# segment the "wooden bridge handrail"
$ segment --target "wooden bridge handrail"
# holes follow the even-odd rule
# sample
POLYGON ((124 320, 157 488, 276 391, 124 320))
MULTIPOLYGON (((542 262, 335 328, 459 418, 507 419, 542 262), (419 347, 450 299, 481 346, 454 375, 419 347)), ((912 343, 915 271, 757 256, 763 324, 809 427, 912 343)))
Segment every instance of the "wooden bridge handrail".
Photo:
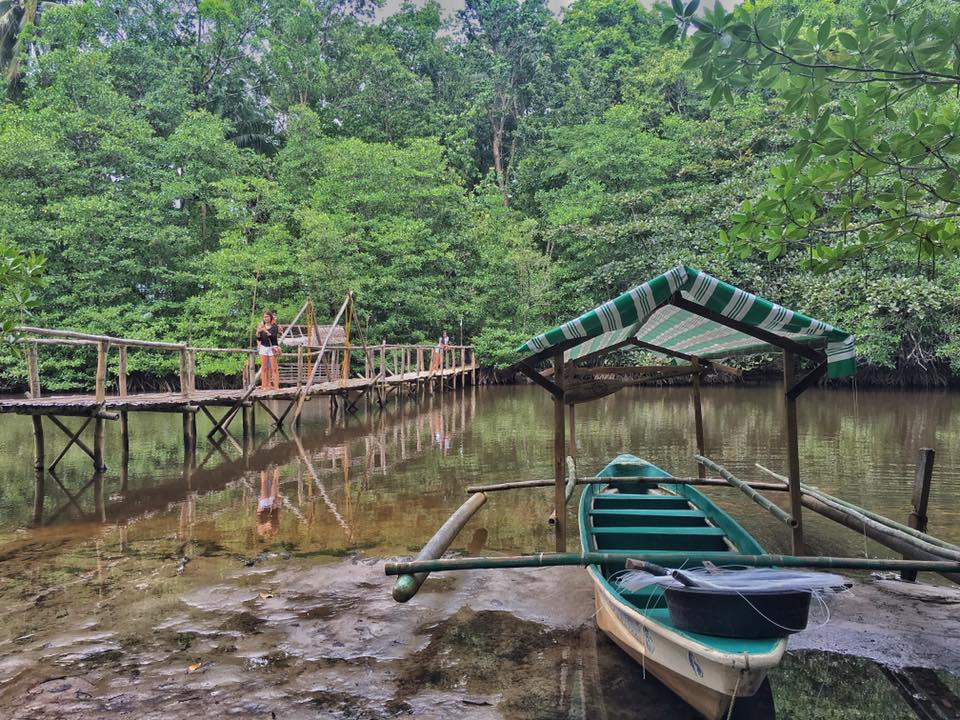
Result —
POLYGON ((88 341, 93 344, 106 342, 113 346, 138 347, 176 351, 189 349, 186 343, 174 343, 133 339, 83 333, 74 331, 42 328, 27 326, 17 326, 14 331, 24 334, 33 335, 45 335, 51 338, 57 338, 88 341))

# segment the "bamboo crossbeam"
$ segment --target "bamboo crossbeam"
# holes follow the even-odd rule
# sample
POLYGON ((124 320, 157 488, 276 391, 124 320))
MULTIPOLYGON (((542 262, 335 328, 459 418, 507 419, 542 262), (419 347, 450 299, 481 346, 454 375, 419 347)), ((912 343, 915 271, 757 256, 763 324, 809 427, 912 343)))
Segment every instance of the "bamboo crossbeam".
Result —
POLYGON ((788 513, 771 501, 763 496, 747 483, 731 474, 727 469, 702 455, 694 455, 695 459, 701 464, 717 473, 731 485, 737 488, 757 504, 762 507, 779 520, 790 527, 796 527, 798 522, 795 517, 788 513))
MULTIPOLYGON (((579 485, 598 484, 608 484, 612 482, 627 482, 654 485, 668 484, 730 487, 729 483, 721 478, 678 477, 658 478, 628 476, 577 478, 575 483, 579 485)), ((553 479, 515 481, 486 485, 473 485, 466 488, 466 493, 498 491, 544 487, 553 487, 555 483, 553 479)), ((780 491, 788 491, 786 485, 775 483, 766 483, 750 482, 746 484, 757 490, 780 491)))
POLYGON ((942 573, 955 573, 960 571, 960 561, 928 561, 870 558, 825 557, 780 555, 743 555, 724 552, 644 553, 639 551, 635 553, 607 553, 597 552, 575 553, 541 553, 517 556, 481 557, 469 557, 391 562, 385 563, 385 575, 390 576, 436 572, 468 570, 600 565, 610 563, 623 563, 628 560, 648 561, 663 566, 670 566, 709 561, 721 566, 778 567, 797 567, 842 570, 897 571, 906 569, 942 573))

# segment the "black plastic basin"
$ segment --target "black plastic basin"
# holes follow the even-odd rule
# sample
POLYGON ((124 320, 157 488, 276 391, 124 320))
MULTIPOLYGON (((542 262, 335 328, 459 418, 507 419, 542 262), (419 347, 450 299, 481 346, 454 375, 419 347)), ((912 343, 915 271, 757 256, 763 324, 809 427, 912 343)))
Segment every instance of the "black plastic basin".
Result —
POLYGON ((721 590, 697 587, 665 588, 666 598, 672 624, 685 631, 716 636, 740 638, 772 638, 783 637, 805 629, 808 620, 811 592, 802 590, 746 591, 721 590))

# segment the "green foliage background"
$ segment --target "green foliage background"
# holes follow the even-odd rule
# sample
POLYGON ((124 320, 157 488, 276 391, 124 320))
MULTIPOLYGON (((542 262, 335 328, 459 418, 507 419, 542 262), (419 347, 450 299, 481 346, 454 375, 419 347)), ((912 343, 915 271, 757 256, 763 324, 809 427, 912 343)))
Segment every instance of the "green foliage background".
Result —
MULTIPOLYGON (((444 20, 438 5, 408 6, 384 18, 368 0, 205 0, 197 3, 89 1, 48 4, 3 39, 7 99, 0 107, 0 207, 2 248, 47 257, 43 287, 31 283, 30 324, 220 346, 247 344, 256 307, 277 306, 288 317, 308 295, 332 314, 348 288, 357 293, 362 333, 371 340, 416 341, 433 338, 444 328, 476 344, 481 362, 504 367, 518 342, 682 261, 855 332, 864 364, 862 382, 946 384, 960 371, 960 264, 954 257, 893 242, 834 264, 827 274, 801 245, 772 252, 730 239, 725 231, 743 220, 743 203, 760 200, 806 126, 783 93, 756 78, 721 87, 732 103, 717 103, 715 87, 704 88, 689 43, 660 45, 664 21, 632 0, 575 0, 558 19, 541 0, 468 0, 464 12, 444 20)), ((763 0, 766 11, 786 20, 800 13, 842 27, 864 3, 859 0, 763 0)), ((41 353, 41 374, 49 387, 81 387, 91 378, 87 353, 41 353)), ((138 352, 130 365, 143 383, 175 372, 175 357, 138 352)), ((12 387, 24 379, 18 358, 0 357, 0 381, 12 387)), ((214 381, 236 361, 206 359, 198 371, 214 381)))

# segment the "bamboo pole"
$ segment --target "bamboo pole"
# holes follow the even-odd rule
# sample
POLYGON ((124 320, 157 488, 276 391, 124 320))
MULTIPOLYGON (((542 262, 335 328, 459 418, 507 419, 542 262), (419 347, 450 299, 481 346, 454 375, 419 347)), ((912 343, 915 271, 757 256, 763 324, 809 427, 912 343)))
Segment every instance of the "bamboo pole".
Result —
MULTIPOLYGON (((817 498, 807 495, 802 495, 802 501, 805 507, 854 531, 872 539, 880 544, 913 560, 956 562, 955 560, 948 560, 943 554, 928 552, 923 550, 899 536, 892 535, 887 528, 879 527, 875 524, 865 524, 848 512, 844 512, 831 505, 826 504, 817 498)), ((934 570, 955 583, 960 583, 960 572, 954 569, 934 570)), ((899 567, 891 569, 905 569, 899 567)))
MULTIPOLYGON (((729 483, 721 478, 673 477, 608 476, 601 477, 578 478, 575 484, 582 485, 596 484, 605 485, 615 482, 627 482, 650 485, 684 485, 730 487, 729 483)), ((554 479, 510 481, 496 484, 484 485, 473 485, 466 488, 466 493, 481 492, 489 492, 547 487, 552 487, 556 484, 554 479)), ((786 484, 755 482, 748 482, 747 485, 756 490, 777 491, 785 492, 789 489, 786 484)))
MULTIPOLYGON (((872 520, 934 545, 953 550, 960 550, 960 546, 949 543, 926 533, 922 532, 844 500, 802 483, 801 488, 804 495, 819 499, 823 502, 844 507, 855 511, 872 520)), ((786 481, 785 477, 757 463, 755 464, 759 469, 775 478, 786 481)))
POLYGON ((680 553, 666 552, 646 553, 639 551, 635 553, 607 553, 597 552, 575 553, 541 553, 517 556, 471 557, 393 562, 385 563, 385 574, 389 576, 448 571, 565 566, 587 566, 636 560, 652 562, 664 566, 676 566, 707 561, 724 565, 758 567, 801 567, 822 569, 884 571, 910 569, 943 573, 960 573, 960 562, 940 560, 932 561, 781 555, 743 555, 717 551, 680 553))
MULTIPOLYGON (((922 533, 926 530, 928 521, 927 512, 935 453, 934 449, 926 448, 921 448, 919 452, 914 483, 912 502, 912 510, 908 519, 909 526, 922 533)), ((901 573, 901 580, 913 582, 917 579, 916 571, 906 570, 901 573)))
POLYGON ((327 334, 320 348, 317 358, 305 383, 303 388, 300 389, 296 401, 293 418, 294 422, 298 420, 308 393, 312 385, 317 372, 322 362, 324 353, 327 347, 329 340, 333 333, 332 329, 337 326, 353 299, 353 294, 351 290, 345 299, 333 321, 331 329, 327 334))
MULTIPOLYGON (((554 413, 554 508, 556 521, 555 526, 555 546, 557 552, 565 552, 566 546, 566 518, 565 505, 566 493, 565 472, 566 468, 565 463, 566 454, 565 447, 565 430, 564 425, 565 417, 563 397, 553 397, 554 413)), ((554 381, 562 390, 564 386, 564 359, 563 352, 554 354, 554 381)))
POLYGON ((140 340, 127 338, 118 338, 110 336, 97 335, 65 330, 50 329, 27 326, 17 326, 16 331, 21 334, 43 335, 54 338, 75 339, 134 347, 174 350, 178 351, 187 346, 183 343, 172 343, 140 340))
POLYGON ((727 469, 713 461, 701 455, 695 455, 696 460, 703 466, 716 472, 731 485, 738 489, 757 504, 765 509, 776 518, 790 527, 795 528, 797 523, 796 518, 789 514, 744 482, 730 473, 727 469))
MULTIPOLYGON (((417 557, 417 561, 421 562, 434 560, 442 556, 461 530, 475 513, 481 508, 486 501, 486 496, 482 493, 475 493, 468 498, 448 519, 421 550, 417 557)), ((429 572, 419 572, 408 574, 401 574, 395 583, 392 592, 393 598, 398 602, 405 602, 414 597, 428 576, 429 572)))
POLYGON ((792 525, 792 550, 795 555, 804 553, 802 518, 802 491, 800 485, 799 452, 796 398, 790 395, 790 390, 794 384, 795 362, 793 353, 784 349, 783 356, 784 402, 785 410, 785 423, 787 446, 788 476, 789 477, 791 514, 794 521, 792 525))

